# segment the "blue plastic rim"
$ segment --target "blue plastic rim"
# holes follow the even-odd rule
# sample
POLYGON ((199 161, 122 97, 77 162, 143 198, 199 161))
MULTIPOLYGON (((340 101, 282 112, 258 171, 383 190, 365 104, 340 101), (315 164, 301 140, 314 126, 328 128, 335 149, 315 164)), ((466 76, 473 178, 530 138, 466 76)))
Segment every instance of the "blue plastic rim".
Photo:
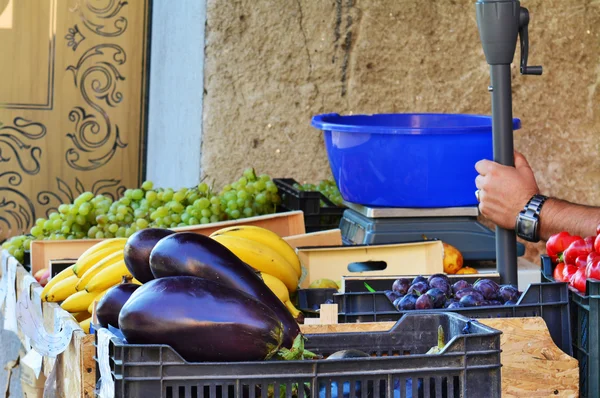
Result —
MULTIPOLYGON (((342 196, 346 201, 367 206, 384 207, 433 208, 443 207, 476 206, 477 202, 474 193, 477 173, 474 167, 476 162, 482 159, 493 159, 492 117, 484 115, 425 113, 358 115, 343 116, 335 113, 313 116, 312 126, 324 132, 325 143, 331 170, 342 196)), ((519 130, 522 124, 518 118, 513 118, 513 130, 519 130)))

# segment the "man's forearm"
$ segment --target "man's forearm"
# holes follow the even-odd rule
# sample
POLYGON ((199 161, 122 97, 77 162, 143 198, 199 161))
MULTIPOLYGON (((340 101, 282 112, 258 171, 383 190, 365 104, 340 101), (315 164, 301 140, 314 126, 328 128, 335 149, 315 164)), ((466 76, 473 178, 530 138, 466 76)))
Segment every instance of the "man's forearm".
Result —
POLYGON ((578 235, 582 237, 591 236, 596 234, 596 228, 600 223, 600 208, 580 205, 557 199, 549 198, 542 207, 540 218, 541 222, 540 229, 540 235, 541 239, 546 240, 552 235, 562 231, 566 231, 573 235, 578 235))

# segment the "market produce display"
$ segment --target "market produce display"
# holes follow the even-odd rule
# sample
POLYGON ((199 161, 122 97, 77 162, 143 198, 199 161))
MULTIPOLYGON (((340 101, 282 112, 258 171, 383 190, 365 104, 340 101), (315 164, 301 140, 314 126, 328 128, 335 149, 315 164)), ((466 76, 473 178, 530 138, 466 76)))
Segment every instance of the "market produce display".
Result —
POLYGON ((518 291, 517 287, 510 285, 500 285, 489 279, 479 279, 472 285, 464 280, 452 281, 444 274, 435 274, 428 277, 418 276, 413 279, 402 278, 395 280, 391 290, 384 291, 387 297, 398 311, 450 308, 462 308, 486 306, 515 305, 518 301, 522 293, 518 291))
POLYGON ((546 251, 555 267, 553 272, 553 276, 556 281, 565 282, 569 283, 570 287, 584 294, 586 293, 586 282, 588 278, 600 280, 600 226, 597 227, 596 236, 590 236, 583 238, 581 236, 573 235, 566 231, 563 231, 550 237, 546 243, 546 251))
MULTIPOLYGON (((338 206, 343 206, 343 199, 335 182, 333 179, 326 179, 321 181, 317 184, 306 183, 302 184, 298 183, 294 184, 294 188, 298 189, 302 191, 315 191, 320 192, 326 197, 333 203, 338 206)), ((321 201, 321 206, 327 206, 327 204, 323 201, 321 201)))
POLYGON ((258 175, 250 168, 244 171, 242 176, 233 183, 225 185, 220 192, 215 192, 204 182, 195 187, 176 190, 171 188, 154 188, 152 182, 146 181, 139 188, 125 190, 123 196, 115 200, 108 196, 85 192, 76 198, 72 204, 62 204, 46 218, 38 218, 28 234, 11 238, 2 244, 2 248, 8 250, 19 262, 23 262, 25 250, 29 250, 32 240, 50 239, 54 240, 94 238, 98 239, 118 237, 127 238, 137 231, 150 227, 170 228, 212 223, 222 221, 275 213, 277 205, 281 203, 277 187, 269 176, 265 174, 258 175))

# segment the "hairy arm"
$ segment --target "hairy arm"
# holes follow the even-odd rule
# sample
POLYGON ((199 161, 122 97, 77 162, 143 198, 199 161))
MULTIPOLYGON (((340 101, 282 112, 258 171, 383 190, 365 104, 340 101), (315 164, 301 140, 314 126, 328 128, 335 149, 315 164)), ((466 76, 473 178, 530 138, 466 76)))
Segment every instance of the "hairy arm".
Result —
POLYGON ((546 240, 552 235, 562 231, 566 231, 573 235, 578 235, 583 237, 596 235, 596 229, 600 222, 600 208, 575 204, 562 200, 553 198, 549 198, 544 204, 540 216, 540 235, 541 239, 546 240))

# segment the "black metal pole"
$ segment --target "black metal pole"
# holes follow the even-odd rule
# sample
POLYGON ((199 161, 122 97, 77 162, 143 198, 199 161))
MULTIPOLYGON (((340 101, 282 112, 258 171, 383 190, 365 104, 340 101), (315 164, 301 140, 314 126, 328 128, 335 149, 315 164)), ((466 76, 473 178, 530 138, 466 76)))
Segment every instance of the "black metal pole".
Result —
MULTIPOLYGON (((490 65, 492 102, 493 140, 493 151, 494 161, 503 165, 514 166, 513 130, 512 97, 511 88, 511 71, 510 64, 490 65)), ((514 229, 504 229, 496 226, 496 249, 497 269, 502 283, 517 285, 518 281, 516 234, 514 229)))

